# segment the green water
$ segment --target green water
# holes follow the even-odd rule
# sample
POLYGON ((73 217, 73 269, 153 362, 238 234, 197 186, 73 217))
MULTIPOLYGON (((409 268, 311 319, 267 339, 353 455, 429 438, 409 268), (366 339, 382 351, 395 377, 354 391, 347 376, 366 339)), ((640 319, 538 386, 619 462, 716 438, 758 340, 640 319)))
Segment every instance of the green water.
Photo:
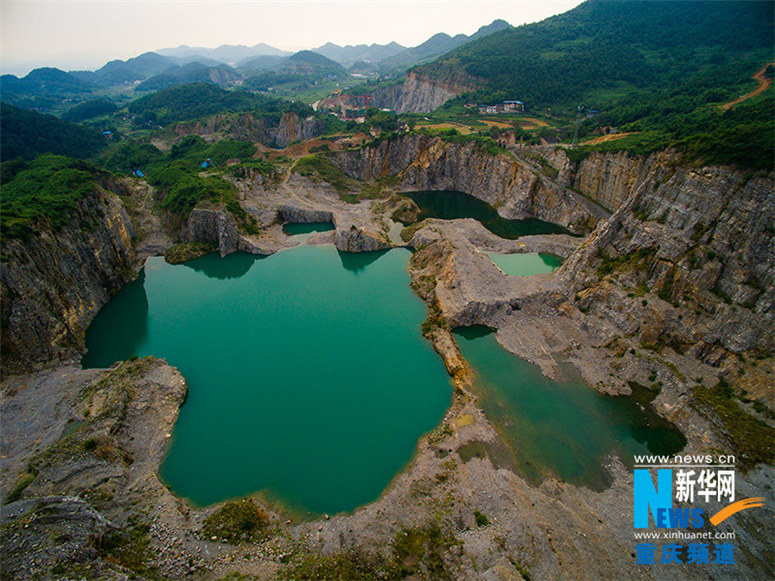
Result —
MULTIPOLYGON (((539 368, 504 350, 496 341, 495 334, 481 327, 456 329, 455 334, 462 353, 476 374, 475 384, 482 409, 504 438, 511 454, 510 461, 504 460, 502 450, 487 451, 503 464, 510 465, 536 485, 547 475, 600 490, 610 484, 610 476, 602 466, 608 456, 617 453, 626 465, 632 465, 632 454, 672 454, 681 450, 687 441, 673 425, 656 414, 648 403, 654 396, 643 390, 638 390, 633 397, 612 397, 601 395, 579 379, 556 382, 542 375, 539 368)), ((466 455, 482 455, 482 450, 466 449, 466 455)))
POLYGON ((309 514, 346 511, 375 499, 413 456, 418 438, 438 425, 451 400, 450 384, 442 361, 419 331, 426 307, 409 289, 408 250, 399 249, 378 253, 340 254, 332 247, 300 247, 263 258, 237 253, 222 259, 213 254, 181 265, 168 265, 160 258, 149 258, 143 276, 127 285, 98 315, 88 331, 84 367, 103 367, 134 355, 163 357, 182 372, 189 384, 189 396, 181 411, 160 476, 180 495, 202 505, 258 492, 296 511, 309 514))
POLYGON ((301 240, 305 240, 315 233, 334 230, 334 225, 328 221, 323 223, 288 223, 282 226, 284 233, 290 236, 294 236, 301 240))
POLYGON ((417 191, 403 194, 415 201, 421 211, 418 221, 428 218, 447 219, 474 218, 490 231, 498 236, 508 239, 515 239, 521 236, 543 234, 569 234, 568 230, 559 225, 535 219, 517 220, 511 220, 501 217, 494 208, 485 202, 466 193, 453 191, 417 191))
POLYGON ((502 254, 487 252, 488 256, 494 264, 500 268, 506 274, 512 276, 530 276, 536 274, 552 272, 561 266, 562 260, 560 257, 546 253, 524 253, 502 254))

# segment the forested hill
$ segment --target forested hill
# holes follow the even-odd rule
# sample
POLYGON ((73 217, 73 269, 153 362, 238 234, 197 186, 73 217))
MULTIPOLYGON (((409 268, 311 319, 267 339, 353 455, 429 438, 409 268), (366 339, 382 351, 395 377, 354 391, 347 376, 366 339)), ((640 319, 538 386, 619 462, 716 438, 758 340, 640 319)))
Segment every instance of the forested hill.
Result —
MULTIPOLYGON (((774 4, 770 1, 589 0, 573 10, 540 22, 500 31, 452 51, 438 60, 416 69, 422 76, 439 78, 456 72, 474 77, 481 88, 478 95, 481 100, 520 99, 533 106, 573 105, 584 100, 605 98, 607 90, 622 94, 628 89, 664 89, 692 74, 734 62, 747 61, 763 62, 772 57, 774 4)), ((750 76, 756 69, 739 73, 750 76)))
POLYGON ((129 104, 129 112, 142 117, 156 124, 164 126, 181 121, 199 118, 219 113, 254 111, 260 111, 264 113, 278 113, 282 111, 290 110, 302 115, 312 114, 312 109, 300 102, 293 103, 276 98, 240 90, 227 91, 211 84, 195 83, 165 89, 138 99, 129 104))
POLYGON ((0 143, 0 157, 4 161, 20 158, 31 159, 43 153, 52 153, 74 157, 85 158, 93 156, 107 144, 102 134, 97 130, 66 122, 51 115, 38 113, 3 103, 0 106, 0 122, 2 126, 2 139, 0 143))

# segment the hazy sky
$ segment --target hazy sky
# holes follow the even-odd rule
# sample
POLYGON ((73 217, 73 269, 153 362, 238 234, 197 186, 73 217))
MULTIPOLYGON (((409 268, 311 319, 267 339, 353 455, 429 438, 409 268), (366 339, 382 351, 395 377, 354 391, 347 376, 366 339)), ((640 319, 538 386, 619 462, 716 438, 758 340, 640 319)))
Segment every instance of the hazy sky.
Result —
POLYGON ((581 0, 425 1, 405 1, 401 0, 320 2, 300 1, 270 2, 251 0, 222 2, 181 0, 146 1, 134 0, 107 1, 25 0, 0 0, 2 71, 23 74, 38 66, 55 66, 67 70, 96 68, 115 57, 125 59, 151 50, 182 45, 213 47, 223 44, 243 44, 251 46, 261 42, 286 50, 313 48, 330 41, 338 44, 385 43, 394 40, 406 46, 415 46, 437 32, 470 34, 499 17, 514 25, 537 21, 580 5, 581 0))

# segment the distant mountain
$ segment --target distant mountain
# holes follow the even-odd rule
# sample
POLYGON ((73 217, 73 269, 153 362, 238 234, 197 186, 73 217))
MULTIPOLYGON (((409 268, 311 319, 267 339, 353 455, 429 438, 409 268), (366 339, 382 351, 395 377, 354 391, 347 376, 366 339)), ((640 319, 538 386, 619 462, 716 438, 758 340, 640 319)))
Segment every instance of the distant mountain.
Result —
POLYGON ((91 87, 89 83, 82 80, 75 76, 56 68, 40 68, 32 71, 23 78, 19 78, 13 75, 0 75, 0 89, 5 100, 8 95, 17 95, 40 96, 87 93, 91 92, 91 87))
POLYGON ((220 63, 216 66, 208 66, 198 62, 193 62, 182 66, 176 65, 167 69, 163 72, 144 81, 135 87, 135 91, 155 91, 179 85, 202 82, 215 84, 221 86, 231 86, 243 76, 227 65, 220 63))
POLYGON ((30 159, 44 153, 51 153, 85 158, 93 155, 106 145, 105 139, 99 131, 87 128, 58 119, 54 116, 21 109, 5 103, 0 103, 0 123, 2 127, 3 137, 0 143, 0 158, 5 161, 19 158, 30 159))
POLYGON ((282 57, 274 55, 261 55, 263 56, 251 57, 239 62, 236 66, 244 75, 249 75, 280 67, 287 57, 282 57))
POLYGON ((148 52, 125 61, 115 60, 109 62, 99 69, 95 71, 89 79, 92 83, 105 87, 133 83, 137 81, 142 81, 152 76, 163 72, 175 63, 170 59, 153 52, 148 52))
POLYGON ((320 81, 350 78, 348 72, 338 63, 320 54, 307 50, 301 51, 281 60, 276 66, 248 77, 244 82, 244 87, 251 90, 264 91, 272 90, 276 91, 280 90, 284 92, 303 91, 315 85, 320 81))
POLYGON ((495 20, 490 24, 482 27, 470 37, 463 34, 459 34, 453 37, 445 33, 439 33, 433 36, 418 46, 406 49, 392 56, 382 60, 380 64, 383 70, 406 69, 418 64, 432 60, 473 40, 477 40, 493 33, 511 27, 505 20, 495 20))
POLYGON ((167 48, 154 51, 163 56, 183 58, 200 56, 218 61, 223 63, 232 65, 249 58, 266 55, 277 56, 288 56, 292 53, 278 49, 263 43, 260 43, 250 47, 243 45, 222 45, 216 48, 192 47, 184 45, 174 48, 167 48))
POLYGON ((369 45, 363 44, 342 46, 329 42, 322 46, 311 50, 337 62, 345 67, 349 67, 359 61, 367 63, 376 63, 406 50, 406 47, 394 42, 384 45, 375 44, 369 45))
POLYGON ((323 74, 346 75, 346 71, 342 65, 320 54, 308 50, 304 50, 296 53, 289 57, 282 65, 282 69, 286 71, 304 74, 323 74))

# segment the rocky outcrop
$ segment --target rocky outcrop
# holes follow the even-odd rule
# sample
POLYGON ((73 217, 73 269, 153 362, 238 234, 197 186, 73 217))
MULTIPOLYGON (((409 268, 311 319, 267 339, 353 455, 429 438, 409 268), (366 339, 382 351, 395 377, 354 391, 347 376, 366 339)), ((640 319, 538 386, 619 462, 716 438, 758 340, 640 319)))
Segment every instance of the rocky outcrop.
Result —
POLYGON ((293 141, 312 139, 322 134, 325 129, 324 121, 313 116, 301 120, 295 112, 283 112, 280 117, 279 121, 270 117, 258 118, 249 113, 237 114, 217 114, 202 120, 180 123, 171 128, 171 134, 176 138, 180 138, 190 135, 199 135, 209 141, 216 141, 224 138, 228 138, 262 144, 268 147, 284 148, 293 141))
POLYGON ((473 85, 426 78, 411 70, 405 78, 403 84, 395 85, 374 91, 372 95, 374 99, 374 106, 394 109, 397 113, 420 112, 426 113, 434 110, 441 106, 449 100, 473 89, 473 85))
POLYGON ((135 253, 133 247, 133 227, 118 196, 101 189, 79 201, 73 212, 71 223, 57 231, 41 229, 28 239, 5 239, 2 246, 2 261, 0 265, 0 288, 2 292, 2 368, 4 373, 16 373, 53 360, 63 360, 80 353, 84 347, 85 332, 92 319, 113 294, 135 276, 135 253))
POLYGON ((95 572, 105 579, 120 579, 119 573, 101 568, 99 548, 116 529, 108 520, 81 498, 72 496, 48 496, 18 502, 0 508, 0 522, 4 523, 0 531, 0 550, 3 556, 4 578, 13 579, 33 578, 36 574, 46 574, 52 570, 64 569, 64 562, 72 567, 95 566, 95 572))
POLYGON ((298 116, 294 113, 290 112, 285 112, 281 114, 280 123, 275 141, 275 145, 280 148, 285 148, 288 144, 300 138, 301 133, 301 127, 298 116))
POLYGON ((198 135, 210 140, 215 140, 226 137, 234 139, 259 143, 270 146, 276 137, 278 130, 277 124, 272 125, 267 118, 257 118, 247 112, 243 114, 219 114, 201 120, 181 123, 174 126, 171 130, 175 137, 181 138, 190 135, 198 135))
POLYGON ((624 333, 639 333, 646 342, 668 343, 680 352, 691 348, 701 360, 712 361, 718 356, 716 347, 738 353, 755 349, 771 354, 775 342, 775 177, 761 173, 752 177, 727 168, 709 167, 698 169, 677 166, 668 154, 642 161, 640 167, 651 167, 649 171, 625 203, 595 230, 588 241, 570 259, 563 268, 582 298, 583 305, 616 322, 624 333))
POLYGON ((219 251, 222 257, 236 251, 240 248, 240 235, 237 223, 233 216, 227 211, 220 209, 195 208, 191 212, 183 230, 184 239, 191 242, 206 241, 217 243, 219 251))
POLYGON ((325 124, 323 120, 311 116, 302 121, 294 112, 283 112, 281 117, 274 144, 277 148, 285 148, 291 143, 298 140, 307 140, 312 139, 322 134, 325 128, 325 124))
MULTIPOLYGON (((177 501, 156 474, 168 445, 168 438, 187 393, 186 384, 179 372, 161 360, 147 358, 119 363, 109 370, 83 370, 72 366, 14 378, 2 385, 7 395, 0 405, 0 419, 3 425, 3 488, 20 480, 25 483, 17 488, 18 501, 11 497, 0 513, 0 549, 3 555, 3 574, 26 578, 47 575, 55 565, 68 579, 86 563, 94 570, 93 578, 122 578, 115 573, 122 571, 109 556, 113 547, 126 541, 126 535, 134 535, 158 555, 171 548, 169 539, 158 538, 166 523, 182 520, 177 501), (111 543, 102 542, 108 534, 116 535, 111 543), (65 429, 77 421, 76 430, 65 429), (153 527, 148 513, 154 511, 153 527)), ((175 569, 159 560, 156 565, 166 577, 179 578, 190 570, 191 554, 175 569)), ((142 561, 152 555, 144 549, 137 557, 142 561)))
POLYGON ((537 218, 563 225, 577 233, 591 230, 599 220, 608 216, 607 212, 597 204, 553 181, 516 156, 506 153, 494 154, 486 150, 474 141, 455 143, 447 142, 440 138, 417 134, 410 134, 393 139, 384 140, 356 151, 337 152, 335 159, 340 167, 349 176, 366 181, 387 177, 398 178, 397 191, 433 190, 442 191, 462 191, 483 200, 496 208, 503 217, 513 219, 537 218))
POLYGON ((657 159, 657 156, 646 157, 629 155, 625 152, 608 154, 594 153, 587 156, 578 166, 572 177, 572 186, 584 194, 589 196, 612 211, 617 210, 647 177, 657 159))
POLYGON ((300 206, 282 205, 278 209, 278 216, 283 222, 300 223, 316 223, 333 222, 333 213, 328 210, 318 210, 300 206))
POLYGON ((334 244, 337 250, 344 252, 367 252, 387 249, 393 247, 383 234, 364 226, 359 226, 352 224, 348 227, 341 227, 337 223, 334 239, 334 244))

